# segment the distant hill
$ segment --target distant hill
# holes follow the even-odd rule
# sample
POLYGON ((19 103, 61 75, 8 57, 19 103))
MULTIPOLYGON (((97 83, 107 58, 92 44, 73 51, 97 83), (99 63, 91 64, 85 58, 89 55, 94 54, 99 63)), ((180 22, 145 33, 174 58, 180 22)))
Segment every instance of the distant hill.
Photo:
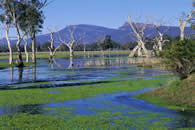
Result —
MULTIPOLYGON (((72 25, 61 30, 55 34, 54 35, 54 39, 56 39, 56 42, 53 44, 57 45, 58 44, 57 42, 59 38, 59 36, 63 39, 65 39, 65 35, 67 34, 69 29, 75 28, 74 35, 75 33, 75 37, 78 41, 80 33, 81 34, 86 34, 81 42, 82 43, 84 43, 89 44, 94 42, 103 40, 105 35, 111 35, 113 40, 119 43, 122 43, 130 41, 134 41, 136 40, 134 36, 130 34, 132 34, 132 30, 129 24, 128 23, 124 23, 124 25, 123 25, 117 29, 108 28, 99 26, 82 24, 78 25, 72 25)), ((164 34, 171 36, 171 37, 175 37, 180 35, 180 32, 179 27, 173 26, 161 26, 160 29, 162 31, 166 31, 166 33, 164 34)), ((150 37, 152 37, 158 35, 152 24, 148 24, 146 27, 145 31, 145 35, 149 35, 150 33, 150 37)), ((43 44, 45 42, 50 40, 50 34, 46 34, 44 35, 40 35, 36 37, 36 39, 39 43, 43 44)), ((190 27, 186 27, 185 30, 185 36, 187 37, 192 35, 195 31, 193 31, 190 27)), ((5 38, 0 41, 5 42, 6 42, 5 38)), ((142 23, 138 23, 137 26, 140 26, 141 24, 142 23)), ((14 41, 12 41, 12 44, 16 42, 14 41)))

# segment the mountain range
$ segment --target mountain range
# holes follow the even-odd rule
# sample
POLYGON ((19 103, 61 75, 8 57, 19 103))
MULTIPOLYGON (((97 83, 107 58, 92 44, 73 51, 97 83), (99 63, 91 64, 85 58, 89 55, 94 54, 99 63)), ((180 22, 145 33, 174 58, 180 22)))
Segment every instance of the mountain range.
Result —
MULTIPOLYGON (((117 29, 108 28, 100 26, 83 24, 77 25, 72 25, 68 26, 61 30, 55 33, 54 34, 54 38, 55 40, 54 45, 56 45, 60 43, 60 39, 64 40, 64 39, 68 40, 67 37, 68 33, 69 35, 70 30, 73 30, 74 34, 75 40, 79 40, 81 36, 82 38, 83 39, 79 42, 81 43, 88 44, 98 41, 102 41, 104 39, 105 35, 111 35, 112 40, 119 43, 123 43, 131 41, 136 41, 136 39, 133 34, 133 32, 129 24, 126 21, 126 23, 117 29)), ((168 35, 174 38, 180 35, 180 32, 179 27, 175 26, 160 26, 160 28, 159 28, 161 32, 164 32, 164 35, 168 35)), ((152 24, 147 24, 144 33, 145 31, 145 36, 151 35, 149 36, 151 37, 158 36, 158 34, 156 30, 152 24)), ((45 42, 50 41, 50 33, 42 35, 37 35, 36 40, 41 44, 43 44, 45 42)), ((186 27, 185 30, 185 36, 188 37, 192 35, 195 31, 190 28, 191 27, 186 27)), ((137 27, 139 27, 143 25, 142 23, 137 23, 137 27)), ((11 44, 16 43, 15 39, 10 42, 13 43, 11 44)), ((6 43, 6 39, 2 39, 3 42, 6 43)))

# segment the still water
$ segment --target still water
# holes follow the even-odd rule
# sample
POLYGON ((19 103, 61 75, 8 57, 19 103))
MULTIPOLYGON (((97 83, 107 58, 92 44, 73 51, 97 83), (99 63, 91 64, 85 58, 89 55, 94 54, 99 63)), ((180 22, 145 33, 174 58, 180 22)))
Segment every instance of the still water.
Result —
MULTIPOLYGON (((87 81, 94 84, 100 82, 104 80, 108 80, 116 76, 125 76, 124 78, 129 80, 134 79, 141 79, 145 80, 152 79, 159 75, 168 74, 157 67, 150 68, 148 67, 138 67, 135 65, 129 64, 128 59, 123 57, 117 56, 119 57, 103 57, 105 58, 97 57, 88 58, 84 57, 78 57, 74 59, 74 66, 72 69, 68 69, 69 67, 69 59, 61 58, 56 58, 53 64, 49 64, 47 59, 39 59, 37 64, 35 67, 34 65, 23 68, 4 68, 0 70, 0 87, 1 91, 6 88, 15 88, 28 86, 39 87, 63 87, 70 86, 74 87, 87 81), (46 84, 38 84, 35 86, 32 84, 40 82, 49 82, 46 84)), ((164 107, 159 106, 151 104, 143 100, 137 99, 133 96, 148 91, 153 88, 148 88, 133 92, 121 92, 110 94, 101 94, 96 97, 56 103, 44 104, 27 105, 11 107, 0 107, 0 115, 12 114, 21 113, 40 114, 44 114, 59 115, 59 113, 53 113, 52 110, 46 110, 43 108, 58 108, 69 107, 74 109, 68 110, 74 115, 89 115, 107 111, 112 112, 122 112, 126 116, 128 116, 128 112, 137 113, 137 114, 130 115, 135 118, 141 116, 145 116, 153 114, 160 114, 163 118, 170 119, 166 122, 164 126, 175 128, 190 127, 195 127, 195 117, 194 113, 187 113, 174 110, 170 110, 164 107)), ((153 120, 161 122, 161 119, 152 116, 153 120)), ((60 93, 60 91, 52 91, 49 93, 60 93)))

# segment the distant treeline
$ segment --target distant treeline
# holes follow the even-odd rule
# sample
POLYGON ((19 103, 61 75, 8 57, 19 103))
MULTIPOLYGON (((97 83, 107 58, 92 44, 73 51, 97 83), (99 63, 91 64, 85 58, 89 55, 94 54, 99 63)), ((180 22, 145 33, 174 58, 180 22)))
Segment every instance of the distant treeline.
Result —
MULTIPOLYGON (((90 44, 86 44, 80 43, 74 45, 74 51, 93 51, 110 50, 132 50, 137 44, 137 42, 126 42, 121 44, 116 42, 112 40, 111 41, 111 36, 107 35, 105 38, 105 40, 101 42, 95 42, 90 44)), ((36 51, 41 52, 49 51, 48 47, 50 46, 50 42, 49 41, 41 44, 38 42, 36 42, 36 51)), ((146 46, 146 47, 148 50, 152 50, 153 48, 153 43, 152 39, 147 39, 146 46)), ((0 52, 9 52, 9 50, 7 44, 1 44, 0 42, 0 52)), ((168 47, 173 39, 171 37, 167 36, 166 35, 166 39, 169 39, 169 43, 168 41, 164 46, 166 48, 168 47)), ((65 45, 64 45, 57 51, 67 51, 69 50, 67 46, 65 45)), ((16 45, 14 44, 12 44, 12 48, 13 52, 16 52, 17 50, 16 45)), ((32 50, 31 47, 33 45, 29 44, 27 48, 29 52, 32 50)), ((21 45, 21 51, 24 52, 24 45, 21 45)), ((179 38, 174 38, 177 39, 179 38)))

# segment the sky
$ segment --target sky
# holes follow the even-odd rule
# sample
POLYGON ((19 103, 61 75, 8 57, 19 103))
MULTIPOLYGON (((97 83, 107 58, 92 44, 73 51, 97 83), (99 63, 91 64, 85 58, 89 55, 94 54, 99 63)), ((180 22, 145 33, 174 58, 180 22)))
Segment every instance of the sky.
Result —
POLYGON ((189 13, 193 9, 192 4, 192 0, 48 0, 52 2, 48 6, 44 8, 44 12, 45 18, 44 28, 41 34, 49 33, 47 28, 56 28, 59 30, 69 25, 86 24, 97 25, 112 28, 117 28, 123 25, 128 19, 128 13, 133 17, 131 18, 137 22, 145 22, 146 17, 148 18, 151 24, 151 20, 156 21, 160 19, 164 19, 163 22, 169 25, 178 25, 177 17, 181 16, 182 12, 189 13))

